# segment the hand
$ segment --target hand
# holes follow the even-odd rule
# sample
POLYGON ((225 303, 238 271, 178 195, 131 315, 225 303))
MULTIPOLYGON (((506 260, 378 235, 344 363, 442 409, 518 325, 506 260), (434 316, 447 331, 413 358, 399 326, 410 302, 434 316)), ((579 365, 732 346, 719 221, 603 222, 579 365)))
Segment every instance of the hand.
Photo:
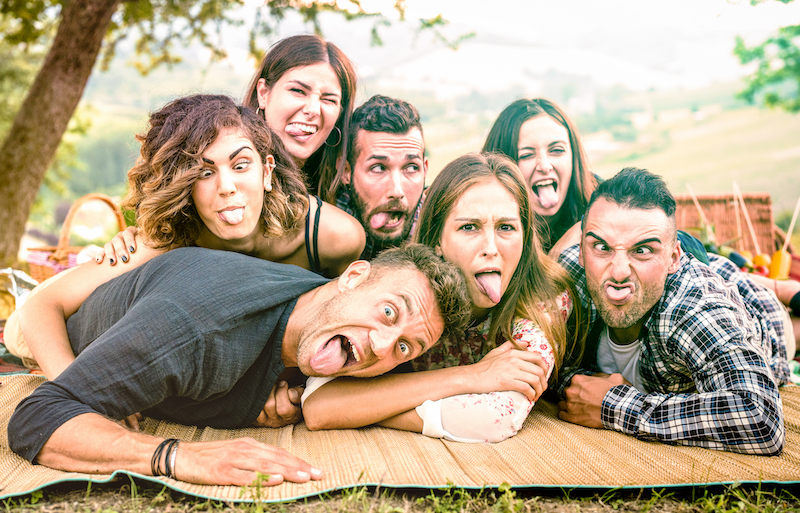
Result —
POLYGON ((118 259, 126 264, 130 259, 130 253, 136 252, 136 242, 135 237, 138 232, 138 227, 128 227, 114 236, 111 241, 105 244, 103 250, 96 256, 95 260, 98 264, 102 263, 104 259, 107 259, 110 265, 115 265, 118 259))
POLYGON ((126 427, 134 431, 140 431, 139 422, 143 420, 143 415, 138 412, 131 415, 122 420, 118 421, 117 422, 124 427, 126 427))
POLYGON ((238 439, 209 442, 181 442, 178 448, 175 473, 176 479, 193 483, 244 486, 255 484, 258 472, 270 477, 261 485, 272 486, 287 481, 303 483, 311 479, 318 480, 322 478, 322 471, 314 468, 306 462, 283 449, 261 443, 251 438, 238 438, 238 439))
POLYGON ((516 348, 512 342, 508 341, 491 351, 478 363, 464 367, 472 373, 477 387, 472 393, 486 393, 506 391, 516 391, 522 393, 530 400, 535 402, 547 388, 547 381, 546 374, 547 364, 539 353, 516 348))
POLYGON ((302 411, 300 405, 300 401, 303 391, 303 387, 299 386, 290 388, 286 381, 281 381, 274 386, 267 401, 257 419, 254 423, 255 426, 264 427, 277 428, 292 424, 296 424, 302 420, 302 411))
POLYGON ((603 400, 607 392, 613 387, 624 384, 631 384, 618 373, 610 374, 599 373, 592 376, 577 374, 572 377, 570 384, 564 391, 565 400, 559 402, 559 418, 565 421, 593 428, 602 428, 601 409, 603 400))

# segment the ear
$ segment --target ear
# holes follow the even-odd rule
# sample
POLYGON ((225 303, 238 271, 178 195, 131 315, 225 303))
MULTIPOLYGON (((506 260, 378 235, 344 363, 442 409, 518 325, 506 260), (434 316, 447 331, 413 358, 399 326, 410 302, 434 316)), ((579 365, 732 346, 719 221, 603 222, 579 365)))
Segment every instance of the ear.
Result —
POLYGON ((350 184, 351 180, 352 170, 349 162, 347 160, 344 165, 342 178, 341 179, 343 184, 348 185, 350 184))
POLYGON ((425 157, 423 159, 423 175, 426 179, 427 176, 428 168, 428 159, 429 158, 425 157))
POLYGON ((435 254, 440 257, 443 257, 443 253, 440 245, 438 245, 433 249, 435 250, 435 254))
POLYGON ((264 174, 264 190, 268 192, 272 190, 272 173, 276 165, 274 157, 270 153, 266 158, 264 174))
POLYGON ((581 267, 585 268, 584 259, 584 244, 583 237, 581 237, 581 240, 579 244, 579 249, 578 262, 581 267))
POLYGON ((353 289, 366 281, 371 271, 371 266, 369 262, 365 260, 358 260, 351 263, 344 272, 338 279, 338 288, 340 292, 353 289))
POLYGON ((257 82, 256 86, 256 90, 258 102, 258 108, 265 109, 267 105, 268 101, 269 92, 269 88, 266 84, 266 80, 264 78, 260 78, 257 82))
POLYGON ((670 257, 670 263, 667 270, 668 274, 673 274, 679 269, 681 256, 683 251, 679 239, 675 244, 671 252, 670 257))

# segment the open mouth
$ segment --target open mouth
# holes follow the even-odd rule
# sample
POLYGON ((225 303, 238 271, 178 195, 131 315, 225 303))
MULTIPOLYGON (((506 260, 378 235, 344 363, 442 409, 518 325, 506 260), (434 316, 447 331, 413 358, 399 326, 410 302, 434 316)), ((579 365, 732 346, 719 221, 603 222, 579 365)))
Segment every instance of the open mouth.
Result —
POLYGON ((310 364, 311 368, 320 375, 325 376, 335 374, 344 368, 361 362, 361 357, 356 346, 346 336, 338 335, 329 339, 317 352, 311 359, 310 364))
POLYGON ((402 222, 404 218, 404 211, 385 211, 374 214, 370 219, 370 225, 373 230, 392 230, 397 228, 402 222))
POLYGON ((224 210, 218 212, 219 217, 225 222, 231 225, 235 225, 241 223, 243 219, 244 207, 239 207, 237 208, 232 208, 224 210))
POLYGON ((543 208, 548 209, 558 205, 559 201, 557 192, 558 190, 558 183, 552 179, 546 179, 538 182, 532 185, 532 190, 543 208))
POLYGON ((607 283, 605 288, 606 294, 612 304, 619 305, 626 303, 633 294, 634 290, 632 284, 621 284, 607 283))
POLYGON ((488 271, 486 272, 480 272, 475 274, 475 278, 479 291, 490 299, 493 303, 497 304, 500 302, 502 295, 502 284, 501 273, 498 271, 488 271))

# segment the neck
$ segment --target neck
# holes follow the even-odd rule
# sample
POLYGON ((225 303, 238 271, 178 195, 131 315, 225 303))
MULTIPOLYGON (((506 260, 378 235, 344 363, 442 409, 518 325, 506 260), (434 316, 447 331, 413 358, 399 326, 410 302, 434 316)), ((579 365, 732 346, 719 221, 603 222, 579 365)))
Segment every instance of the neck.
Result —
POLYGON ((639 339, 644 322, 644 318, 632 326, 627 328, 615 328, 609 327, 609 336, 616 344, 623 345, 628 345, 639 339))
POLYGON ((332 280, 299 296, 288 319, 282 343, 281 357, 285 367, 298 367, 297 356, 300 340, 304 329, 318 314, 320 306, 338 293, 337 280, 332 280))
POLYGON ((230 240, 221 239, 206 229, 203 229, 202 233, 195 241, 196 246, 205 248, 237 252, 251 256, 257 256, 259 252, 259 247, 258 243, 259 239, 265 239, 259 234, 252 234, 244 239, 230 240))

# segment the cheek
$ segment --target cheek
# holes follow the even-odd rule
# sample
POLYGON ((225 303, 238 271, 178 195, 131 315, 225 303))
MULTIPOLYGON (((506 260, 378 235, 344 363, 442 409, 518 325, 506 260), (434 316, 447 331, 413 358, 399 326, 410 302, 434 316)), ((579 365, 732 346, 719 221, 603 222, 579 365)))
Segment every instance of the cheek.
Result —
POLYGON ((520 170, 526 184, 530 184, 534 165, 535 159, 531 159, 523 161, 518 161, 518 166, 520 170))

